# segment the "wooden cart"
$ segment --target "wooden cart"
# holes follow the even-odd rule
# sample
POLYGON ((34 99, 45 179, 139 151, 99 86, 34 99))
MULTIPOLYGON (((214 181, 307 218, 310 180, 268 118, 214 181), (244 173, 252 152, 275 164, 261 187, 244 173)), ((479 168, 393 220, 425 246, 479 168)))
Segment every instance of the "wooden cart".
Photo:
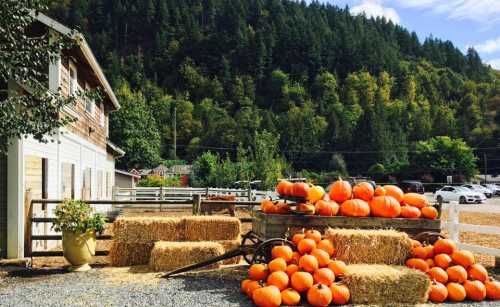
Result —
MULTIPOLYGON (((287 234, 292 235, 297 232, 301 232, 303 228, 308 229, 312 228, 321 231, 328 227, 337 228, 360 229, 393 229, 408 233, 411 236, 424 232, 440 232, 441 226, 440 216, 434 220, 427 219, 389 218, 367 217, 362 218, 358 217, 332 216, 334 217, 302 215, 289 215, 267 214, 257 210, 254 214, 252 229, 258 236, 264 239, 283 237, 287 234)), ((438 210, 440 214, 439 206, 438 210)))

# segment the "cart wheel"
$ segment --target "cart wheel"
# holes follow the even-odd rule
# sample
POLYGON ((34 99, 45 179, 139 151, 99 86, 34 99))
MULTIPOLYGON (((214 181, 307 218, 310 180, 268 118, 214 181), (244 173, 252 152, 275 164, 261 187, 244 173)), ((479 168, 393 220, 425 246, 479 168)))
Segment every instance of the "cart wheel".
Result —
POLYGON ((294 243, 285 239, 279 238, 274 239, 270 239, 261 243, 256 249, 252 257, 250 264, 257 263, 267 263, 272 260, 272 248, 276 246, 283 245, 289 245, 293 250, 297 249, 294 243))
POLYGON ((414 237, 414 239, 422 243, 432 244, 432 245, 439 239, 443 239, 446 237, 445 236, 438 232, 426 231, 427 232, 422 232, 418 234, 414 237))
MULTIPOLYGON (((241 246, 252 245, 256 247, 260 245, 262 241, 258 235, 252 231, 249 231, 249 232, 242 236, 242 241, 241 246)), ((253 256, 253 254, 244 254, 243 257, 248 264, 252 264, 253 256)))

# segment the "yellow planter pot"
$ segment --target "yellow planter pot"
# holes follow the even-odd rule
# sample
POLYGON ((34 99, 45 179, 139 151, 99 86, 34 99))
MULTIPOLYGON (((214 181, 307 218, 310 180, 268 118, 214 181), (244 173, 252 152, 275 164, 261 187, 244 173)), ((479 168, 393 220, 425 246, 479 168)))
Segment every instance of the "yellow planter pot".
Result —
POLYGON ((87 271, 91 269, 89 265, 92 259, 95 254, 96 244, 96 235, 94 230, 83 233, 78 233, 63 231, 63 248, 64 256, 68 262, 70 262, 72 266, 71 270, 79 272, 83 271, 87 271))

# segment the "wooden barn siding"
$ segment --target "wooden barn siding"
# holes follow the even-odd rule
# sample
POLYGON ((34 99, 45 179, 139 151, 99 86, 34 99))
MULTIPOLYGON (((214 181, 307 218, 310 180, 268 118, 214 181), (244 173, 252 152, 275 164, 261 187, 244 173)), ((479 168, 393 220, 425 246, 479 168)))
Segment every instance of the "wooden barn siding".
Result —
POLYGON ((0 154, 0 258, 6 258, 7 236, 7 157, 0 154))

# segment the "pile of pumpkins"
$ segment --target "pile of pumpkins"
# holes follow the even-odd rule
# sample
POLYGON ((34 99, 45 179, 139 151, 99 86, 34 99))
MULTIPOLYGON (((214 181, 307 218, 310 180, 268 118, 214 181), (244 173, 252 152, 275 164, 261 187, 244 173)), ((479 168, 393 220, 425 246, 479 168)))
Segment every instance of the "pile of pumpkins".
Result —
POLYGON ((279 245, 272 248, 272 260, 268 263, 261 263, 250 265, 248 272, 248 279, 241 281, 241 292, 247 295, 258 306, 270 307, 283 305, 290 306, 300 305, 302 301, 314 306, 327 306, 331 304, 341 305, 347 304, 350 299, 350 292, 346 285, 336 282, 336 278, 343 276, 346 269, 346 264, 339 260, 335 260, 331 258, 335 254, 335 249, 331 241, 322 238, 321 233, 316 230, 308 230, 304 233, 295 234, 291 239, 297 247, 296 252, 289 245, 279 245))
MULTIPOLYGON (((374 188, 369 182, 361 182, 352 187, 349 182, 340 179, 333 183, 328 195, 322 187, 302 182, 293 183, 285 180, 280 181, 276 187, 277 193, 282 197, 290 197, 303 198, 304 202, 297 204, 296 210, 307 215, 335 216, 339 215, 353 217, 369 217, 367 216, 390 218, 422 218, 435 219, 439 216, 437 209, 430 205, 425 196, 417 193, 404 193, 399 187, 392 185, 378 186, 374 188)), ((288 214, 291 210, 290 205, 285 201, 262 200, 261 209, 264 213, 275 214, 288 214)))
POLYGON ((454 242, 448 239, 440 239, 433 245, 428 245, 424 246, 418 241, 413 241, 413 245, 411 258, 406 261, 406 265, 411 268, 417 269, 427 273, 432 282, 429 296, 429 300, 435 303, 441 303, 445 301, 461 302, 467 299, 473 301, 481 301, 487 298, 493 300, 500 300, 500 282, 494 280, 489 277, 486 269, 480 264, 475 262, 474 256, 470 251, 464 250, 459 250, 454 242))

